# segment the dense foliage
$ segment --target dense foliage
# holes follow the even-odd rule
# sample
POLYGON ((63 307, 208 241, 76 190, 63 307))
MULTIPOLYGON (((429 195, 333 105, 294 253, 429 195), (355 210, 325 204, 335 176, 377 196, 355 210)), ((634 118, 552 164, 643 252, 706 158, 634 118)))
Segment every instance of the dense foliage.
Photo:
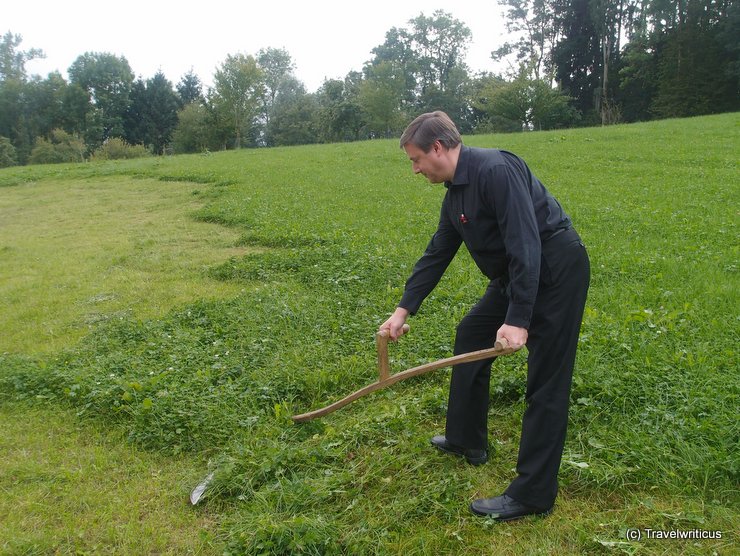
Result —
POLYGON ((27 163, 34 144, 57 128, 84 139, 89 154, 111 137, 121 137, 129 143, 145 145, 152 153, 210 151, 231 148, 332 142, 395 136, 415 114, 438 109, 448 112, 464 133, 558 128, 718 113, 740 109, 740 3, 736 0, 641 0, 603 1, 581 0, 498 0, 504 9, 509 33, 491 59, 509 62, 505 75, 471 74, 464 57, 472 36, 466 25, 443 10, 414 18, 404 27, 392 27, 360 72, 351 72, 343 79, 327 79, 317 91, 309 93, 295 76, 292 58, 284 49, 264 48, 255 55, 230 54, 213 75, 214 86, 204 93, 201 79, 190 71, 174 88, 161 72, 149 80, 137 79, 125 58, 106 53, 83 53, 68 70, 69 82, 56 71, 45 78, 27 75, 25 63, 44 54, 37 49, 21 50, 21 37, 8 32, 0 41, 0 137, 7 137, 15 149, 17 162, 27 163))

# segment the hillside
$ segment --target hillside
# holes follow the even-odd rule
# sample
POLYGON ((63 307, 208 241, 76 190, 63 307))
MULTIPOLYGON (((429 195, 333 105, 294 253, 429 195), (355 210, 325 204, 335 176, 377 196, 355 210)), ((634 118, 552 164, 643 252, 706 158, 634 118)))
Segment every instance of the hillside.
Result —
MULTIPOLYGON (((415 176, 395 140, 245 151, 116 162, 18 168, 0 171, 0 298, 0 400, 73 407, 82 417, 124 432, 133 445, 162 454, 190 454, 216 475, 203 504, 220 513, 219 538, 234 554, 453 554, 588 553, 611 550, 629 553, 726 553, 737 543, 739 466, 737 412, 740 377, 738 370, 738 148, 740 144, 740 114, 718 116, 591 129, 465 138, 469 145, 502 147, 523 157, 571 215, 591 254, 592 280, 574 379, 570 427, 561 473, 561 494, 552 517, 503 526, 469 515, 470 499, 498 494, 508 483, 515 465, 526 372, 523 353, 497 361, 491 378, 490 441, 496 451, 488 465, 477 469, 431 451, 427 440, 443 428, 449 373, 441 370, 370 396, 321 420, 295 426, 289 416, 322 406, 376 379, 373 333, 399 300, 406 277, 435 228, 443 189, 415 176), (723 538, 694 541, 629 540, 624 533, 628 528, 722 530, 723 538)), ((394 372, 450 355, 456 323, 487 285, 462 251, 412 323, 412 333, 390 349, 394 372)))

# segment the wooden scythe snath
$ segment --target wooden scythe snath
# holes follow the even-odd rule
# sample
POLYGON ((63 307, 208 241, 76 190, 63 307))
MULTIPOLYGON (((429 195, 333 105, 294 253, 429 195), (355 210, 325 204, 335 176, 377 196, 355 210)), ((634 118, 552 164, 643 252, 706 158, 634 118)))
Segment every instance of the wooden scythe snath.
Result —
MULTIPOLYGON (((345 406, 363 396, 392 385, 405 379, 421 375, 430 371, 450 366, 511 354, 518 350, 510 347, 505 339, 495 342, 495 347, 458 355, 432 362, 390 375, 390 370, 388 358, 388 346, 389 334, 387 330, 382 330, 376 334, 376 340, 378 359, 379 380, 323 408, 291 417, 297 423, 311 420, 315 418, 322 417, 345 406)), ((409 331, 410 327, 407 323, 403 328, 404 335, 409 331)))

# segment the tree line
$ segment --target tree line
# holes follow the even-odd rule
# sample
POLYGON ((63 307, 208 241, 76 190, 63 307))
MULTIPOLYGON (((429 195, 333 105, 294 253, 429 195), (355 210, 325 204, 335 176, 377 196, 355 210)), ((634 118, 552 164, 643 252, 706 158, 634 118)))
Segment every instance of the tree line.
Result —
POLYGON ((352 70, 342 79, 328 79, 313 93, 297 78, 291 54, 283 49, 265 48, 254 54, 229 54, 213 75, 213 86, 206 89, 191 69, 175 86, 160 72, 148 79, 136 78, 125 57, 91 51, 78 57, 68 69, 68 80, 56 71, 44 78, 26 75, 26 63, 44 55, 38 49, 21 50, 22 37, 8 31, 0 40, 0 166, 130 155, 201 152, 208 150, 346 141, 395 136, 411 118, 423 112, 440 109, 450 114, 464 133, 515 131, 606 124, 740 110, 740 0, 500 0, 511 39, 490 55, 509 69, 499 74, 488 72, 472 75, 464 60, 472 35, 468 27, 449 13, 437 10, 432 16, 421 15, 386 32, 384 42, 373 49, 361 72, 352 70))

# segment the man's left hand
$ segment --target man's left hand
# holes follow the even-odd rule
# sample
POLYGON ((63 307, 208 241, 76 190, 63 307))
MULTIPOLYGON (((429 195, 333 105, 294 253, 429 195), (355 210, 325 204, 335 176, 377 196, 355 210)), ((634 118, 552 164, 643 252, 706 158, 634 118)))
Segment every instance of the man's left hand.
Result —
POLYGON ((507 340, 511 348, 518 349, 522 347, 526 344, 528 337, 528 329, 504 324, 497 332, 496 339, 497 341, 504 337, 507 340))

